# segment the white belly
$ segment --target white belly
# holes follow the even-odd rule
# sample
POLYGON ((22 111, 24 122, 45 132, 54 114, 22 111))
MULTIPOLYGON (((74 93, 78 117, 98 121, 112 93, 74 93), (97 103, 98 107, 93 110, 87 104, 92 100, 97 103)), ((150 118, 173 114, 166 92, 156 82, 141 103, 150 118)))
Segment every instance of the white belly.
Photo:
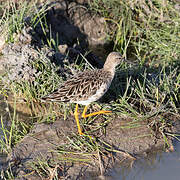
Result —
POLYGON ((77 101, 73 103, 75 103, 85 105, 87 105, 93 102, 98 100, 99 99, 105 94, 109 87, 111 83, 110 81, 110 83, 101 85, 101 87, 95 92, 97 93, 85 100, 77 101))

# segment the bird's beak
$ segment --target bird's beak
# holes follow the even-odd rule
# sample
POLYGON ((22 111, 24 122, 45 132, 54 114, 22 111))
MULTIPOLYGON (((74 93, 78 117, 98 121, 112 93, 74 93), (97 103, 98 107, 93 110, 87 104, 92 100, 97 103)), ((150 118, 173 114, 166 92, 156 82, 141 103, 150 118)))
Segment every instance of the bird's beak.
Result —
POLYGON ((135 63, 130 60, 129 60, 124 57, 123 56, 122 62, 126 62, 128 64, 134 65, 135 63))

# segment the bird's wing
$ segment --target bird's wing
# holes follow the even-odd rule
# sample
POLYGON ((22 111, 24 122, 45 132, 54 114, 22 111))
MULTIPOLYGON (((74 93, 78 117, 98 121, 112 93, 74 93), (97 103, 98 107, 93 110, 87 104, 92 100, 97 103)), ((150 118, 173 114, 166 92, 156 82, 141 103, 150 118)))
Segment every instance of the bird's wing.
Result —
POLYGON ((77 101, 78 100, 82 100, 87 98, 90 96, 94 95, 99 87, 104 83, 104 78, 102 78, 102 74, 101 74, 100 70, 96 71, 86 71, 78 74, 74 77, 66 81, 58 88, 53 92, 41 98, 44 100, 51 101, 71 102, 77 101))

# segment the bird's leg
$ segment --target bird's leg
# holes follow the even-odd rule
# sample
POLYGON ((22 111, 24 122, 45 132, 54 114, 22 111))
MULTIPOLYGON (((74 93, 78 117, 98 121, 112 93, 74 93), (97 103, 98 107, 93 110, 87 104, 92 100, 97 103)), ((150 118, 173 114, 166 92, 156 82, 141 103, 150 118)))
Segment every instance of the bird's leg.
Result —
POLYGON ((101 114, 107 114, 112 112, 113 111, 108 111, 102 110, 97 112, 89 113, 91 114, 86 114, 86 113, 88 106, 85 106, 84 111, 83 109, 82 117, 84 118, 96 115, 101 114))
POLYGON ((76 121, 78 129, 78 131, 80 135, 84 135, 84 132, 83 134, 80 126, 79 119, 78 114, 79 116, 78 109, 78 104, 76 104, 76 106, 74 114, 76 121))

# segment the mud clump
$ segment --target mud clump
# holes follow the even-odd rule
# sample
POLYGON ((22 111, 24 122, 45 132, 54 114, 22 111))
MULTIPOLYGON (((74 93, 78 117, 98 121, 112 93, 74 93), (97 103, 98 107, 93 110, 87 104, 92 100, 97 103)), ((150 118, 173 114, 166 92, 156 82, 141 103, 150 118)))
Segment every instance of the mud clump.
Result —
MULTIPOLYGON (((36 124, 32 131, 19 142, 13 150, 10 160, 14 162, 17 159, 21 162, 19 166, 14 169, 14 171, 19 171, 21 176, 33 171, 29 165, 29 164, 37 162, 41 159, 49 163, 49 166, 56 167, 58 166, 61 170, 59 177, 69 177, 69 179, 79 179, 92 178, 92 174, 88 174, 93 171, 97 179, 100 174, 102 170, 104 175, 108 175, 108 172, 113 168, 114 164, 122 163, 128 163, 132 162, 136 159, 141 158, 146 156, 153 151, 160 149, 164 146, 164 140, 161 138, 157 138, 147 126, 147 124, 143 123, 138 127, 124 130, 122 127, 127 124, 128 119, 117 118, 113 117, 113 118, 106 128, 106 134, 99 132, 95 135, 97 138, 91 141, 93 141, 101 146, 108 147, 109 151, 105 150, 101 151, 101 155, 98 155, 98 152, 86 153, 69 153, 68 152, 61 153, 61 147, 66 146, 71 146, 71 144, 67 137, 71 138, 71 141, 75 143, 73 133, 76 133, 76 126, 73 119, 69 118, 68 120, 59 119, 51 124, 36 124), (66 162, 66 159, 74 159, 74 162, 66 162), (58 159, 64 159, 65 162, 62 161, 58 159), (110 145, 109 147, 106 145, 110 145), (113 149, 115 150, 113 153, 113 149)), ((172 140, 168 138, 169 147, 173 147, 172 140)), ((36 177, 37 179, 36 173, 30 175, 29 178, 36 177)), ((87 137, 80 137, 88 139, 85 140, 90 141, 87 137)), ((129 118, 129 122, 131 121, 129 118)))
MULTIPOLYGON (((2 49, 3 58, 1 58, 1 69, 8 70, 8 79, 14 81, 33 81, 35 77, 38 77, 38 73, 36 69, 31 64, 37 59, 43 54, 45 59, 47 58, 51 60, 51 62, 57 65, 62 65, 64 59, 68 60, 71 65, 74 62, 80 54, 85 55, 88 61, 94 65, 102 68, 102 63, 96 55, 92 53, 86 53, 89 46, 95 46, 99 44, 102 46, 105 44, 104 37, 105 39, 104 27, 104 23, 102 22, 102 18, 96 16, 92 16, 86 9, 73 2, 57 1, 58 2, 51 3, 47 5, 46 9, 48 9, 45 16, 47 25, 46 32, 45 34, 40 22, 39 24, 38 22, 34 28, 31 27, 31 17, 26 17, 24 21, 25 21, 25 26, 20 34, 14 34, 14 39, 15 43, 3 44, 2 49), (60 43, 58 46, 59 52, 55 51, 53 43, 51 48, 49 48, 45 45, 48 44, 47 37, 50 37, 60 43), (101 32, 97 37, 97 32, 101 32), (81 15, 80 23, 79 25, 79 19, 81 15), (76 43, 78 39, 79 44, 76 43), (80 16, 77 15, 81 12, 80 16), (93 26, 95 28, 90 28, 93 26)), ((41 11, 41 8, 38 9, 41 11)))

